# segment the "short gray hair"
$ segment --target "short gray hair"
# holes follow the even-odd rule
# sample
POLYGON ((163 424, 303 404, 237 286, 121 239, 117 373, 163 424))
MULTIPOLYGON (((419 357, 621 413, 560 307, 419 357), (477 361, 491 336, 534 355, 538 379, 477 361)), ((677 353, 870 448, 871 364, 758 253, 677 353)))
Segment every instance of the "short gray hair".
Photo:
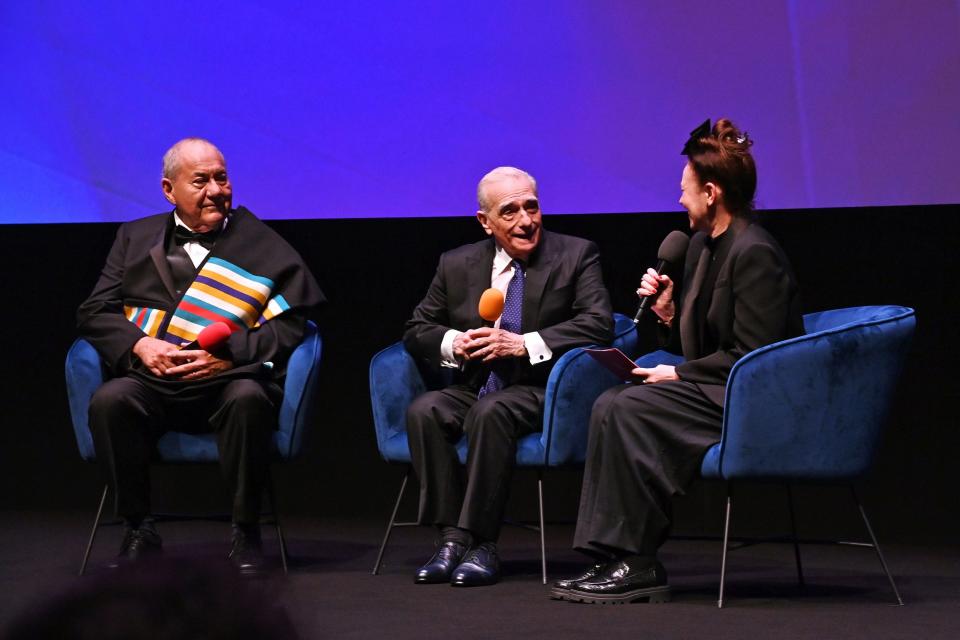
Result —
POLYGON ((477 188, 477 199, 481 210, 485 212, 489 210, 489 204, 486 199, 486 188, 488 184, 506 177, 525 178, 529 180, 535 194, 537 194, 537 183, 533 176, 521 169, 508 166, 500 166, 487 173, 480 181, 477 188))
POLYGON ((180 159, 181 153, 181 149, 185 144, 192 143, 202 143, 211 147, 216 151, 225 165, 225 159, 222 152, 211 142, 205 138, 197 137, 188 137, 182 139, 177 142, 166 151, 163 157, 162 177, 171 180, 175 177, 180 168, 181 163, 180 159))

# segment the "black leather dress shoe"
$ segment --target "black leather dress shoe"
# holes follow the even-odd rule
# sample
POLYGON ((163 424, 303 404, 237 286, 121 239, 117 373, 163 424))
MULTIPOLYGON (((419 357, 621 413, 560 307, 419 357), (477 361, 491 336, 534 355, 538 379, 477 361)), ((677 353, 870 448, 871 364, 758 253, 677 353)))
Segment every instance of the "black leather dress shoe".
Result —
POLYGON ((453 573, 450 582, 452 586, 463 587, 483 586, 492 585, 499 581, 500 573, 500 565, 496 545, 491 542, 486 542, 471 550, 453 573))
POLYGON ((596 578, 605 568, 609 561, 598 561, 580 574, 574 577, 559 580, 554 582, 550 596, 555 599, 562 599, 562 592, 569 589, 578 583, 596 578))
POLYGON ((162 549, 162 541, 158 533, 152 528, 142 527, 138 528, 126 528, 120 551, 115 559, 107 565, 111 568, 117 568, 128 565, 140 563, 158 555, 162 549))
POLYGON ((638 564, 629 558, 608 563, 596 577, 585 581, 577 582, 567 589, 556 591, 559 598, 567 601, 598 604, 623 604, 645 599, 652 603, 670 601, 670 589, 667 583, 667 574, 662 565, 657 561, 638 564))
POLYGON ((432 584, 449 582, 454 571, 467 551, 467 546, 451 541, 442 543, 437 551, 426 564, 419 568, 413 580, 417 584, 432 584))
POLYGON ((232 563, 242 575, 249 576, 259 575, 263 571, 265 563, 259 525, 234 525, 232 536, 232 546, 229 556, 232 563))

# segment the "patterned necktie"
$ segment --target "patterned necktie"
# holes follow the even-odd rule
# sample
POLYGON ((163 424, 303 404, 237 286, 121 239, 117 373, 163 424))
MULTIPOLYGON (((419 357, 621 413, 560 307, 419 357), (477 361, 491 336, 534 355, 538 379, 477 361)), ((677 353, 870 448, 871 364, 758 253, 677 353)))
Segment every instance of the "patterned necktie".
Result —
MULTIPOLYGON (((514 333, 519 334, 522 326, 522 307, 524 292, 524 286, 525 274, 523 264, 515 259, 512 263, 514 270, 514 274, 508 286, 504 302, 504 306, 500 321, 500 329, 514 333)), ((512 362, 508 360, 498 360, 491 365, 491 371, 486 382, 479 392, 478 398, 481 398, 488 393, 501 390, 504 385, 506 375, 512 362)))

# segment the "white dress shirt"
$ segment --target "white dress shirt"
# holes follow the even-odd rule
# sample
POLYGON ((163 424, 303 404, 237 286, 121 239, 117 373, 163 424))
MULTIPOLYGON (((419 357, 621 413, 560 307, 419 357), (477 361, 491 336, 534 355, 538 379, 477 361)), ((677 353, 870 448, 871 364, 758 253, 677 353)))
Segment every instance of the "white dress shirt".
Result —
MULTIPOLYGON (((200 265, 211 251, 205 247, 198 241, 189 241, 181 245, 196 268, 200 265)), ((175 224, 192 231, 182 220, 176 212, 174 212, 175 224)), ((224 218, 221 228, 221 231, 225 229, 228 219, 224 218)))
MULTIPOLYGON (((498 245, 493 261, 491 273, 491 287, 499 290, 506 296, 507 289, 515 271, 512 262, 512 258, 498 245)), ((537 331, 523 334, 524 343, 531 365, 549 361, 552 357, 552 352, 537 331)), ((441 343, 441 366, 458 369, 460 365, 453 353, 453 341, 464 332, 453 329, 446 332, 441 343)), ((499 328, 501 317, 494 322, 494 327, 499 328)))

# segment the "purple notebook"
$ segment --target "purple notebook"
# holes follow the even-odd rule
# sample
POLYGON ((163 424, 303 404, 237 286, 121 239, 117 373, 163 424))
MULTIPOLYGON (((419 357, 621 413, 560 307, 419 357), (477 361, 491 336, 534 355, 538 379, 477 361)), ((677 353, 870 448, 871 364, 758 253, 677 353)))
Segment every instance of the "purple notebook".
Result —
POLYGON ((584 349, 588 354, 622 380, 627 381, 632 380, 631 371, 638 366, 638 365, 617 348, 607 348, 603 349, 584 349))

